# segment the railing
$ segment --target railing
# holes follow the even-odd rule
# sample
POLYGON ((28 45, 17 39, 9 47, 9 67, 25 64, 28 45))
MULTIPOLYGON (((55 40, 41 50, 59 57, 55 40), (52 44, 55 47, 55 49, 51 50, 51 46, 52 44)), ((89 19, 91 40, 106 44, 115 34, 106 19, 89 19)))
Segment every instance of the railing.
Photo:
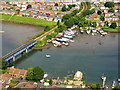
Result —
POLYGON ((30 42, 29 42, 23 45, 16 49, 4 56, 3 55, 3 59, 6 59, 12 56, 20 51, 24 49, 35 42, 37 41, 32 41, 30 42))

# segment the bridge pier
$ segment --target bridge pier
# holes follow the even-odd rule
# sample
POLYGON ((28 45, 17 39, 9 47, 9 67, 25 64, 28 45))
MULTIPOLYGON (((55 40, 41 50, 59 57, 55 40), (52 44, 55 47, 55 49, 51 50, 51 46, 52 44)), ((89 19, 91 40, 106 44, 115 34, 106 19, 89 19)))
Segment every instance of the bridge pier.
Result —
POLYGON ((13 57, 13 61, 15 61, 15 57, 13 57))
POLYGON ((28 49, 26 49, 25 52, 28 53, 28 49))

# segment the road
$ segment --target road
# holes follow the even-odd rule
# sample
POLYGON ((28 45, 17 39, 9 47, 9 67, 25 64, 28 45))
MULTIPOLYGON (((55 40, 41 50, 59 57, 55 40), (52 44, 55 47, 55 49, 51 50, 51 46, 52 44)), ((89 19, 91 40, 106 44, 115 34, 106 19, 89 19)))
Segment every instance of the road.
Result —
POLYGON ((20 82, 19 84, 14 87, 14 88, 19 87, 20 88, 28 83, 29 82, 20 82))
POLYGON ((80 16, 83 11, 87 10, 87 6, 86 2, 83 2, 83 8, 79 14, 77 15, 80 16))

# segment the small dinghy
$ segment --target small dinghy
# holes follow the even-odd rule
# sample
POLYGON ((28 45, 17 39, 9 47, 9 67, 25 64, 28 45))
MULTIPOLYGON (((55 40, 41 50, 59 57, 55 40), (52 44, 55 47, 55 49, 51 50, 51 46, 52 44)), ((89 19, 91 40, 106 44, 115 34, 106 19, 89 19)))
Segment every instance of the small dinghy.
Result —
POLYGON ((48 54, 47 55, 46 53, 46 57, 49 58, 52 56, 48 54))

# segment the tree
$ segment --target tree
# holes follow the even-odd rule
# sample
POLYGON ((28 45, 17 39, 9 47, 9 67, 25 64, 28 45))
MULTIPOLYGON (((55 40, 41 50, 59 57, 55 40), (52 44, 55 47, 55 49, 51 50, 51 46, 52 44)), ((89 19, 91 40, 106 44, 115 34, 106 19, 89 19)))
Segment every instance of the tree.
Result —
POLYGON ((0 69, 5 69, 3 70, 7 69, 7 63, 4 59, 0 58, 0 62, 2 62, 0 65, 0 69))
POLYGON ((64 12, 68 10, 67 9, 65 5, 62 7, 62 11, 64 12))
POLYGON ((44 28, 44 32, 46 32, 50 30, 50 28, 51 27, 47 26, 44 28))
POLYGON ((96 89, 96 87, 97 89, 96 84, 92 84, 91 87, 92 89, 96 89))
POLYGON ((99 15, 101 15, 102 13, 99 9, 97 13, 99 15))
POLYGON ((31 8, 33 7, 29 4, 28 3, 27 9, 31 8))
POLYGON ((103 5, 106 7, 110 8, 114 7, 114 2, 107 2, 103 5))
POLYGON ((102 14, 101 13, 100 18, 103 22, 104 20, 104 15, 102 14))
POLYGON ((114 90, 120 90, 120 85, 116 85, 114 88, 114 90))
POLYGON ((110 25, 110 29, 111 28, 115 29, 117 27, 116 22, 114 22, 110 25))
POLYGON ((13 6, 17 6, 17 4, 13 4, 13 6))
POLYGON ((113 8, 109 9, 108 12, 110 12, 114 13, 114 12, 113 8))
POLYGON ((75 7, 76 5, 77 4, 72 4, 72 7, 75 7))
POLYGON ((92 26, 95 27, 97 26, 97 23, 95 22, 94 21, 92 26))
POLYGON ((33 68, 29 68, 27 72, 26 79, 29 80, 33 80, 33 68))
POLYGON ((61 24, 60 23, 59 19, 57 22, 57 25, 61 24))
POLYGON ((73 6, 69 4, 68 6, 71 10, 73 6))
POLYGON ((55 6, 58 6, 58 3, 55 3, 55 6))
POLYGON ((74 23, 71 19, 66 21, 65 22, 64 24, 69 28, 73 26, 74 23))
POLYGON ((50 86, 52 83, 52 79, 50 79, 49 82, 50 86))
POLYGON ((95 9, 91 9, 93 10, 90 10, 90 14, 91 14, 95 13, 95 9))
POLYGON ((39 80, 43 79, 44 73, 44 71, 38 66, 36 67, 34 67, 33 70, 33 77, 35 81, 39 81, 39 80))

